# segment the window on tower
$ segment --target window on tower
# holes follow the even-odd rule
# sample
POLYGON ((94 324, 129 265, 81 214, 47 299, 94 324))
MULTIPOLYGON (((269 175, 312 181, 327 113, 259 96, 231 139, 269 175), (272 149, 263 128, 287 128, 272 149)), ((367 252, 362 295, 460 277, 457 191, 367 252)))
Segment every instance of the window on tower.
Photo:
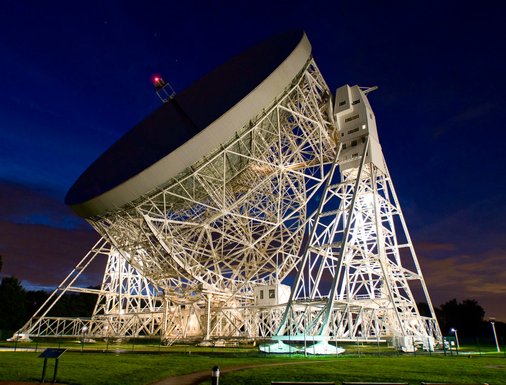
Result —
POLYGON ((348 122, 359 118, 359 114, 355 115, 345 119, 345 123, 347 123, 348 122))

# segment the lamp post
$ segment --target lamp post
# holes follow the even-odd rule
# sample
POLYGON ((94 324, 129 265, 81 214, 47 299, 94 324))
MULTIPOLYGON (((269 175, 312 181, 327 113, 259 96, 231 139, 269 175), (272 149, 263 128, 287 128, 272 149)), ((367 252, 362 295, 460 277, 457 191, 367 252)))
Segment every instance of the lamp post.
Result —
POLYGON ((108 337, 108 325, 104 325, 103 329, 105 337, 104 340, 105 338, 106 344, 106 351, 108 351, 109 338, 108 337))
POLYGON ((493 331, 495 341, 497 352, 500 352, 500 349, 496 332, 495 325, 495 318, 493 317, 492 316, 489 320, 490 324, 491 323, 493 331))
POLYGON ((457 331, 455 328, 451 328, 453 329, 449 330, 455 334, 456 342, 457 351, 459 348, 459 341, 457 331))
POLYGON ((83 326, 81 330, 82 331, 81 348, 81 353, 82 353, 84 349, 84 345, 86 332, 88 329, 88 327, 87 326, 83 326))
POLYGON ((211 384, 214 385, 219 385, 220 369, 218 366, 214 366, 212 369, 212 373, 211 384))
POLYGON ((362 336, 362 333, 360 329, 358 332, 357 330, 357 353, 360 357, 359 342, 359 338, 363 337, 362 336))

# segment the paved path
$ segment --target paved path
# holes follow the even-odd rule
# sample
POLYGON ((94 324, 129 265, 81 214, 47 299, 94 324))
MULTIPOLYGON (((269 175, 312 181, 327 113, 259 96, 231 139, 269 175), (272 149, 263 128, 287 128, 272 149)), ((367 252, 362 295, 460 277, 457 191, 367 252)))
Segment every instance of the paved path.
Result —
MULTIPOLYGON (((211 369, 201 372, 166 378, 157 382, 150 384, 153 385, 198 385, 206 380, 209 380, 211 377, 211 369)), ((220 374, 236 371, 260 367, 279 366, 301 364, 320 363, 329 361, 314 360, 316 361, 311 360, 309 361, 285 362, 268 364, 264 364, 248 365, 229 368, 220 369, 220 374)))

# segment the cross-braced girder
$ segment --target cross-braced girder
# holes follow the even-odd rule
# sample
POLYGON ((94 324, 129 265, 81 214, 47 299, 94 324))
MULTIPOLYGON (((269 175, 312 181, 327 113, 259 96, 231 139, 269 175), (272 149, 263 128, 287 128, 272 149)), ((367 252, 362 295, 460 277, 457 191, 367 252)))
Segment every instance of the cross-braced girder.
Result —
MULTIPOLYGON (((431 346, 441 336, 418 262, 395 191, 372 125, 372 110, 367 110, 367 123, 348 130, 342 122, 355 122, 359 116, 354 110, 333 111, 331 93, 312 59, 285 91, 245 127, 239 127, 231 139, 164 185, 116 211, 92 218, 90 222, 103 238, 100 252, 108 257, 108 263, 93 316, 89 321, 54 320, 43 316, 44 321, 24 329, 40 335, 55 332, 78 333, 83 324, 94 336, 113 337, 158 335, 170 342, 186 338, 275 338, 294 341, 305 339, 336 341, 392 338, 404 346, 406 337, 431 346), (258 295, 259 286, 268 292, 287 281, 293 281, 288 302, 264 302, 258 295), (413 294, 413 283, 417 284, 432 313, 430 317, 420 317, 413 294)), ((353 104, 369 108, 364 92, 353 104)))
POLYGON ((321 186, 324 165, 334 158, 336 143, 333 137, 333 127, 328 119, 328 99, 331 94, 312 60, 287 91, 255 122, 239 130, 230 141, 171 181, 160 190, 147 195, 122 211, 92 220, 94 227, 118 249, 130 263, 155 282, 169 286, 167 291, 186 298, 191 293, 213 293, 214 301, 223 302, 232 298, 240 299, 242 304, 253 304, 252 289, 255 285, 280 283, 298 263, 306 225, 308 203, 321 186))
MULTIPOLYGON (((332 169, 328 174, 328 181, 318 209, 310 222, 310 240, 307 245, 292 290, 292 295, 277 332, 278 337, 294 339, 303 335, 315 335, 333 340, 390 338, 408 337, 429 347, 441 337, 434 315, 428 318, 420 316, 409 282, 418 282, 423 290, 424 300, 430 302, 423 278, 386 165, 379 169, 373 162, 366 163, 366 155, 369 150, 366 144, 358 167, 341 173, 339 180, 333 181, 336 174, 332 169), (308 301, 321 301, 319 306, 301 308, 300 304, 308 301)), ((333 168, 340 167, 339 157, 333 168)))

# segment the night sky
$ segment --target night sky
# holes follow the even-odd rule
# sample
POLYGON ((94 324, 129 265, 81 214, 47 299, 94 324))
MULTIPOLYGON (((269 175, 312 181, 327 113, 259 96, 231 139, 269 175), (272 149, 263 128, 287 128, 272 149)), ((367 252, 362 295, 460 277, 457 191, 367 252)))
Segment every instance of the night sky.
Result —
MULTIPOLYGON (((450 299, 477 299, 487 314, 506 322, 506 205, 505 200, 506 130, 504 115, 506 103, 504 16, 506 3, 497 1, 341 1, 231 2, 151 1, 127 2, 100 1, 72 2, 0 0, 0 253, 4 260, 2 275, 15 275, 30 289, 56 286, 99 238, 97 234, 63 204, 64 195, 83 170, 124 133, 160 105, 149 79, 158 72, 179 92, 230 57, 273 34, 302 27, 309 37, 317 63, 332 91, 343 84, 380 87, 369 98, 377 118, 380 139, 434 304, 439 305, 450 299)), ((88 284, 98 283, 98 276, 89 275, 88 284)))

